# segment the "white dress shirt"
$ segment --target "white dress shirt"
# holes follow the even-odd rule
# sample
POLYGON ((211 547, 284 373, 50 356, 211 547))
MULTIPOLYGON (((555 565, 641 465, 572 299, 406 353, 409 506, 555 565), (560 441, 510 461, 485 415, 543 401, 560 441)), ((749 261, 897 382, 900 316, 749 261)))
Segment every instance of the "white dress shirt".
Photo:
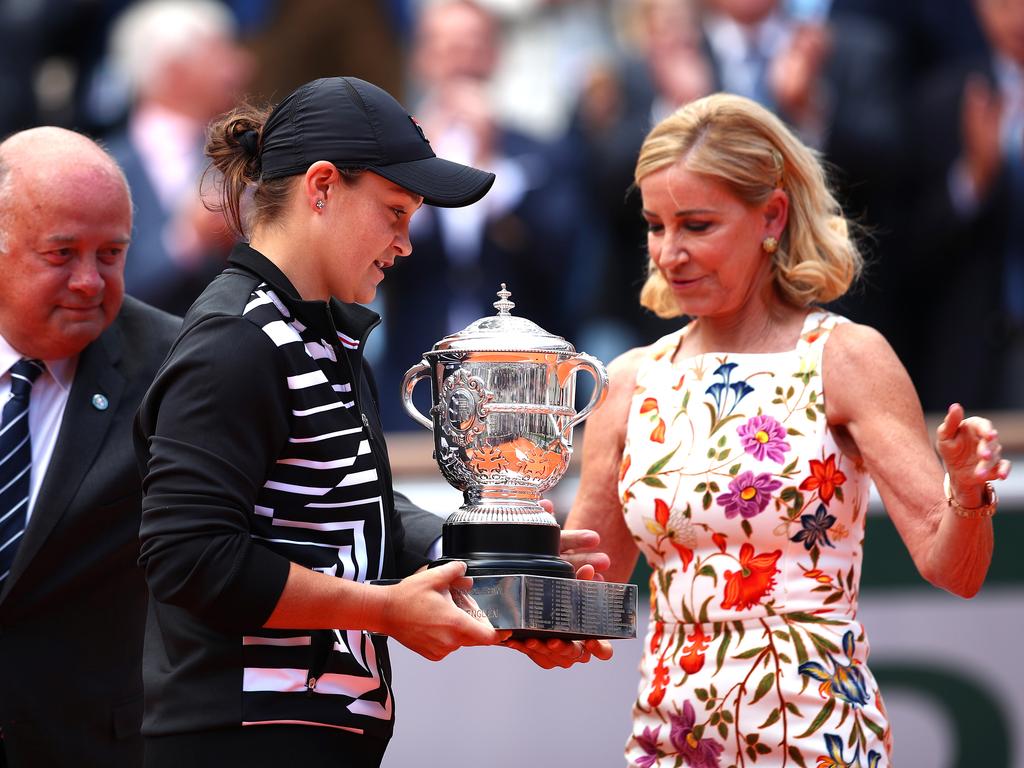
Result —
MULTIPOLYGON (((30 518, 40 488, 54 450, 74 376, 77 363, 77 357, 55 360, 44 360, 47 369, 36 380, 31 391, 28 417, 32 454, 32 463, 30 483, 30 497, 26 515, 30 518)), ((6 404, 11 395, 11 367, 25 356, 13 348, 4 337, 0 335, 0 404, 6 404)))

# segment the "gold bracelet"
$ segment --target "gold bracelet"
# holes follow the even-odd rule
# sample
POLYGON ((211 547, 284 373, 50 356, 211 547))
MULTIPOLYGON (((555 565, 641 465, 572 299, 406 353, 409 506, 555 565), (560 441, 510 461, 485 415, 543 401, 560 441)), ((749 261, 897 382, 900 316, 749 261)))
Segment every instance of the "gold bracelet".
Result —
POLYGON ((995 513, 998 503, 998 499, 995 489, 989 482, 985 482, 985 491, 988 501, 980 506, 971 508, 962 506, 956 499, 952 491, 950 478, 947 472, 944 478, 944 488, 947 503, 959 517, 975 519, 992 517, 995 513))

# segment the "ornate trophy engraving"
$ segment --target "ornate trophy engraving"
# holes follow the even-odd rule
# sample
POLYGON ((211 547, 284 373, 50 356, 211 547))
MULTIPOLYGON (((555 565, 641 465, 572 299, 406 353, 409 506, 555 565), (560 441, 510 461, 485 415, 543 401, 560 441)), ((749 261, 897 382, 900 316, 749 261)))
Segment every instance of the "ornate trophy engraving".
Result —
POLYGON ((513 629, 518 636, 604 637, 636 637, 636 585, 575 580, 572 565, 559 557, 560 528, 552 515, 538 504, 542 493, 554 486, 566 471, 572 451, 572 429, 604 400, 608 379, 602 363, 526 319, 511 315, 510 292, 502 285, 494 316, 482 318, 458 333, 444 337, 406 373, 402 388, 403 404, 410 416, 434 434, 434 456, 446 481, 464 493, 465 504, 444 523, 440 564, 455 559, 466 561, 475 586, 456 601, 473 615, 486 616, 496 628, 513 629), (590 401, 578 414, 575 409, 575 373, 583 369, 596 381, 590 401), (425 377, 433 384, 430 418, 420 413, 412 402, 413 389, 425 377))

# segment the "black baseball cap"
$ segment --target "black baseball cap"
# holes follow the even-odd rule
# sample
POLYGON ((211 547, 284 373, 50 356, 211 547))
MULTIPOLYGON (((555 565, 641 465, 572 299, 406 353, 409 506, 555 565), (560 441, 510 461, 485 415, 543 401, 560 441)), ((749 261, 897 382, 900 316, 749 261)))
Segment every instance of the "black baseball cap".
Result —
POLYGON ((315 161, 326 160, 341 168, 365 168, 424 198, 426 204, 443 207, 462 207, 478 201, 490 188, 495 178, 494 174, 436 157, 421 127, 390 94, 369 82, 353 77, 331 77, 318 79, 301 86, 276 106, 264 126, 260 156, 263 180, 303 174, 315 161))

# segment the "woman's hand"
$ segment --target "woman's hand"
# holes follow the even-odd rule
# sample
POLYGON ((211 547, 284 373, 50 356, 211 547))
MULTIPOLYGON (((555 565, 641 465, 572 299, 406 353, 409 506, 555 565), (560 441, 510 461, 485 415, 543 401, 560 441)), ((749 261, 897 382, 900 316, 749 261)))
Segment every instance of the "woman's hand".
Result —
MULTIPOLYGON (((577 640, 565 640, 557 638, 551 638, 544 640, 537 638, 530 638, 523 640, 506 639, 503 644, 526 655, 539 666, 545 669, 551 669, 557 667, 568 668, 578 663, 587 663, 593 658, 608 660, 614 655, 610 641, 597 639, 577 640)), ((583 580, 593 580, 596 574, 593 565, 587 564, 578 569, 577 578, 583 580)))
POLYGON ((456 605, 450 590, 466 590, 472 585, 472 579, 465 576, 466 562, 454 561, 443 565, 420 571, 395 585, 374 587, 385 591, 381 633, 393 638, 411 650, 435 662, 463 646, 493 645, 507 639, 511 632, 494 630, 488 623, 472 617, 456 605))
POLYGON ((981 417, 965 417, 964 410, 960 404, 954 403, 949 408, 945 418, 936 431, 938 450, 949 474, 951 489, 958 503, 967 508, 979 507, 986 503, 985 485, 988 481, 1005 479, 1010 471, 1010 462, 1002 458, 1002 449, 997 432, 989 420, 981 417))
MULTIPOLYGON (((590 565, 596 573, 590 578, 600 581, 604 580, 601 574, 609 568, 611 563, 609 556, 604 552, 596 550, 600 543, 600 535, 595 531, 584 529, 578 529, 570 530, 562 529, 560 536, 560 556, 572 564, 577 573, 584 565, 590 565)), ((549 513, 554 515, 553 503, 549 500, 543 499, 538 503, 549 513)))

